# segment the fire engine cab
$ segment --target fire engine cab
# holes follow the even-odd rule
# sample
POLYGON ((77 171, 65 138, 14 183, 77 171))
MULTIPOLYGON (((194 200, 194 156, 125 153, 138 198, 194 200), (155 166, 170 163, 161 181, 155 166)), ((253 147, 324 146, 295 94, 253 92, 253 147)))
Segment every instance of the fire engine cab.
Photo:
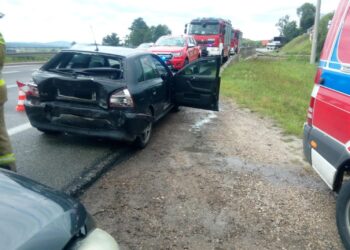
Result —
POLYGON ((220 56, 222 62, 226 61, 230 54, 231 43, 232 33, 232 26, 230 21, 225 19, 217 18, 198 18, 193 20, 185 26, 185 33, 193 36, 201 48, 202 56, 220 56))

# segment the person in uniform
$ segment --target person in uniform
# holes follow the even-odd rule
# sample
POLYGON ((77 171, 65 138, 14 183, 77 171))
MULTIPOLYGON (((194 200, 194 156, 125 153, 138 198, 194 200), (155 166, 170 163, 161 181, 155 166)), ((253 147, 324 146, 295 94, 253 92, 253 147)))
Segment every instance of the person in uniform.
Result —
MULTIPOLYGON (((4 39, 0 31, 0 167, 16 171, 15 158, 7 131, 5 123, 4 112, 4 105, 7 100, 7 89, 2 75, 2 71, 5 59, 5 53, 6 51, 4 39)), ((0 19, 5 15, 0 12, 0 19)))

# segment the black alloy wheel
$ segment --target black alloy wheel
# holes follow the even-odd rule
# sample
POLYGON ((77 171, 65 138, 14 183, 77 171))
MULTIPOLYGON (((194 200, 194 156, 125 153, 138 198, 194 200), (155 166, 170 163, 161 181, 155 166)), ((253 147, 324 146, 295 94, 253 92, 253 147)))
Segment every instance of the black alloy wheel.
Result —
MULTIPOLYGON (((148 125, 140 135, 138 135, 134 142, 134 144, 137 148, 142 149, 146 147, 149 142, 151 138, 153 127, 153 121, 150 121, 150 122, 148 125)), ((147 113, 147 114, 152 116, 152 113, 150 109, 147 113)))

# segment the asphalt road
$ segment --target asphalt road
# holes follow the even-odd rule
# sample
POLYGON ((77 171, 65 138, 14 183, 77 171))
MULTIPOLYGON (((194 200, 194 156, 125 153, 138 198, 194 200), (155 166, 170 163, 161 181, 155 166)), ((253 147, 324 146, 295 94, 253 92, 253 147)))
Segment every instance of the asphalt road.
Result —
POLYGON ((3 72, 3 76, 6 82, 8 91, 8 100, 5 106, 5 116, 7 128, 16 154, 18 172, 33 179, 50 186, 70 193, 90 179, 95 177, 108 166, 113 164, 131 150, 126 144, 117 143, 112 141, 69 135, 62 135, 50 136, 42 133, 31 127, 27 118, 25 112, 17 112, 16 108, 18 97, 18 89, 15 81, 29 81, 33 72, 41 66, 37 64, 25 64, 21 65, 9 65, 4 67, 3 72))

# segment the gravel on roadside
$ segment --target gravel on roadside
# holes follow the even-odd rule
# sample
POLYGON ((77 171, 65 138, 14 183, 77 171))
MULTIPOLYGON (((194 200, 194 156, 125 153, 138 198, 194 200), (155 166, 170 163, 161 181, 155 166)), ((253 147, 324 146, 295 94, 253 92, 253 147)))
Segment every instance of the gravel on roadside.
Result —
POLYGON ((85 192, 80 198, 97 222, 97 225, 112 234, 123 249, 309 249, 342 249, 335 222, 335 197, 307 163, 303 161, 301 140, 291 136, 287 136, 271 121, 236 105, 227 100, 222 100, 220 112, 213 112, 182 108, 180 112, 170 114, 156 125, 150 144, 144 150, 139 151, 126 161, 114 167, 85 192))

